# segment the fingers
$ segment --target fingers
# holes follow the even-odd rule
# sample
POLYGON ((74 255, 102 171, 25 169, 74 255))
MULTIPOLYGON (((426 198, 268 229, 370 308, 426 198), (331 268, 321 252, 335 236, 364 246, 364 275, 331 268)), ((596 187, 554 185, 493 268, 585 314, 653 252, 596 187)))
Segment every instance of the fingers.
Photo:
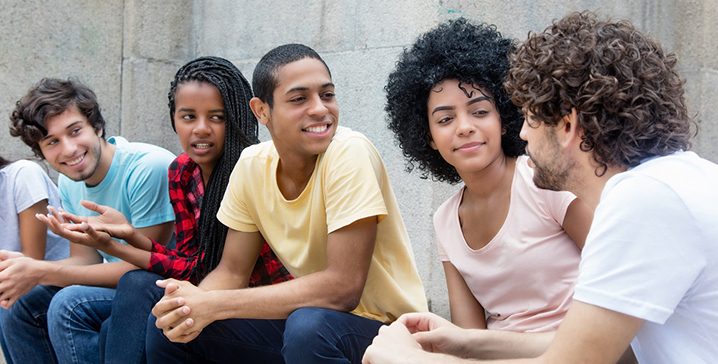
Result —
POLYGON ((180 282, 174 279, 170 278, 169 279, 161 280, 156 281, 157 286, 162 287, 160 288, 165 288, 165 296, 171 295, 173 293, 177 291, 180 287, 180 282))
POLYGON ((59 211, 54 207, 48 205, 48 210, 50 214, 48 216, 52 222, 53 218, 54 219, 53 224, 57 224, 57 225, 61 224, 65 222, 59 211))
POLYGON ((62 218, 68 221, 70 221, 76 224, 87 221, 87 217, 79 216, 70 213, 66 211, 61 209, 60 212, 59 212, 62 218))
POLYGON ((196 338, 202 330, 193 330, 194 320, 190 318, 181 322, 177 326, 168 329, 164 329, 163 332, 168 339, 173 342, 186 343, 196 338))
POLYGON ((5 250, 0 250, 0 261, 4 261, 8 259, 18 258, 24 256, 21 252, 17 252, 5 250))
POLYGON ((80 227, 84 229, 85 233, 92 239, 96 241, 101 241, 103 236, 91 225, 87 224, 88 223, 82 222, 80 227))
MULTIPOLYGON (((166 312, 162 315, 155 315, 157 318, 155 323, 156 327, 164 330, 176 328, 181 326, 182 322, 186 320, 185 316, 189 315, 191 311, 189 307, 183 306, 176 309, 166 312)), ((155 314, 154 308, 152 313, 155 314)), ((192 319, 192 325, 194 322, 192 319)), ((154 307, 157 308, 157 305, 154 307)))
POLYGON ((401 323, 408 328, 411 333, 415 333, 421 331, 428 331, 432 330, 441 325, 449 322, 437 315, 432 313, 409 313, 401 316, 396 321, 401 323))
MULTIPOLYGON (((156 317, 158 322, 165 316, 171 313, 184 305, 185 303, 184 299, 181 297, 177 298, 167 299, 165 298, 161 299, 152 309, 152 314, 156 317)), ((167 323, 163 326, 167 326, 177 320, 176 318, 170 321, 169 317, 168 319, 161 321, 161 323, 167 323)), ((158 326, 159 329, 163 327, 158 326)))
POLYGON ((104 214, 107 211, 108 207, 106 206, 100 205, 92 201, 85 200, 81 200, 80 203, 82 206, 88 209, 96 212, 100 214, 104 214))

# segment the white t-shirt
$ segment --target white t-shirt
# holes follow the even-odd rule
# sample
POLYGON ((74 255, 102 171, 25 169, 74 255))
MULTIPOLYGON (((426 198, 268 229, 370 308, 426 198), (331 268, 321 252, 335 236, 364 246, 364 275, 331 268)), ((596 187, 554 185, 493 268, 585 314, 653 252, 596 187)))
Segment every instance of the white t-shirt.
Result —
POLYGON ((668 156, 649 159, 636 167, 612 177, 604 188, 582 256, 574 298, 573 299, 646 320, 631 345, 640 363, 714 363, 718 358, 718 166, 690 152, 678 152, 668 156))
MULTIPOLYGON (((496 236, 483 248, 476 250, 471 248, 464 239, 458 215, 464 189, 441 205, 434 216, 434 225, 438 243, 440 260, 450 262, 458 270, 477 301, 488 311, 487 324, 488 329, 528 332, 552 331, 557 329, 570 306, 580 258, 580 250, 562 227, 567 208, 576 197, 570 192, 557 192, 538 189, 533 182, 533 170, 527 165, 527 156, 521 156, 517 160, 511 188, 510 205, 506 219, 496 236)), ((481 221, 464 222, 475 225, 481 221)))
MULTIPOLYGON (((25 160, 19 160, 0 169, 0 227, 0 249, 15 251, 22 251, 18 218, 18 214, 43 200, 48 200, 49 206, 61 207, 57 188, 38 164, 25 160)), ((68 241, 56 235, 47 228, 46 252, 44 260, 57 260, 67 258, 69 254, 69 245, 68 241)))

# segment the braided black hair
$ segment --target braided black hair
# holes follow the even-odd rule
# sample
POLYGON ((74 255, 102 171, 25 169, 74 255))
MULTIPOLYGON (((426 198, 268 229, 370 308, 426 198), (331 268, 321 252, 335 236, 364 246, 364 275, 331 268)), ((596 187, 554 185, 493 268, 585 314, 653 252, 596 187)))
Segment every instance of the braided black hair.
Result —
POLYGON ((249 102, 253 96, 250 84, 236 67, 228 60, 217 57, 202 57, 189 62, 178 70, 173 81, 168 95, 170 119, 174 130, 175 96, 177 88, 184 83, 195 81, 212 84, 218 89, 224 102, 225 118, 225 135, 224 152, 214 168, 206 185, 201 207, 201 214, 198 222, 199 248, 197 254, 204 254, 200 262, 195 267, 192 274, 199 281, 218 265, 223 251, 227 228, 217 220, 216 216, 232 171, 244 148, 258 142, 258 122, 249 106, 249 102))
POLYGON ((387 102, 385 109, 388 115, 388 128, 393 131, 407 161, 407 170, 411 171, 417 164, 425 179, 430 174, 435 180, 457 183, 462 181, 456 169, 442 158, 439 152, 431 148, 428 142, 429 128, 427 105, 430 90, 439 82, 449 79, 455 79, 463 83, 477 86, 490 93, 501 120, 501 125, 506 131, 501 140, 502 150, 506 156, 513 157, 524 154, 525 142, 518 137, 524 118, 519 108, 513 104, 503 85, 509 69, 509 54, 515 47, 510 39, 503 37, 493 25, 481 24, 475 25, 463 18, 442 24, 419 37, 411 48, 405 49, 389 78, 386 88, 387 102))

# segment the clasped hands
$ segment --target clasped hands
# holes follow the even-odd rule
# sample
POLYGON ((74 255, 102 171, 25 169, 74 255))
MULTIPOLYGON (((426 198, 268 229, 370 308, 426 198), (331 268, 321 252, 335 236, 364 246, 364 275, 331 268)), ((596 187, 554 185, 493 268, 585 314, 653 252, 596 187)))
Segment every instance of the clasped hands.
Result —
POLYGON ((463 357, 463 347, 466 336, 464 330, 435 314, 431 313, 409 313, 402 316, 390 325, 381 327, 371 346, 366 350, 362 363, 367 364, 431 363, 435 361, 429 353, 440 353, 463 357))
POLYGON ((206 307, 206 302, 202 301, 206 296, 207 291, 200 288, 187 281, 180 281, 173 279, 157 280, 157 285, 165 289, 165 296, 152 308, 152 313, 156 318, 156 327, 162 330, 165 335, 171 342, 186 343, 195 339, 207 325, 214 321, 210 316, 210 310, 200 310, 199 307, 206 307))

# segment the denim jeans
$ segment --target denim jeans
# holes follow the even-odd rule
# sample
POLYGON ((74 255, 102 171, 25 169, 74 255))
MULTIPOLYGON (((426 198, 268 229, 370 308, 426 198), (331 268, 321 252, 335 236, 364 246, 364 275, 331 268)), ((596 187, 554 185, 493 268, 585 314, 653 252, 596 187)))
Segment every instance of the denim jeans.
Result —
POLYGON ((102 324, 99 343, 100 356, 103 363, 124 363, 128 364, 141 363, 146 363, 145 348, 145 336, 147 319, 155 303, 161 299, 165 291, 154 283, 159 279, 165 279, 161 276, 142 270, 134 270, 124 274, 118 284, 112 306, 111 316, 102 324))
POLYGON ((48 308, 53 297, 62 288, 51 286, 36 286, 21 298, 8 310, 0 308, 0 322, 6 347, 4 351, 6 362, 11 363, 57 363, 57 359, 51 343, 47 328, 47 317, 48 308))
POLYGON ((115 294, 115 289, 84 286, 70 286, 59 291, 51 301, 48 311, 48 332, 55 352, 60 363, 96 363, 100 362, 99 351, 99 337, 101 325, 110 315, 115 294))
POLYGON ((186 344, 171 343, 155 325, 155 316, 148 317, 147 346, 148 363, 223 362, 260 363, 360 363, 364 352, 378 332, 383 323, 347 313, 317 308, 303 308, 295 311, 285 320, 268 320, 234 319, 217 321, 207 326, 197 338, 186 344))

